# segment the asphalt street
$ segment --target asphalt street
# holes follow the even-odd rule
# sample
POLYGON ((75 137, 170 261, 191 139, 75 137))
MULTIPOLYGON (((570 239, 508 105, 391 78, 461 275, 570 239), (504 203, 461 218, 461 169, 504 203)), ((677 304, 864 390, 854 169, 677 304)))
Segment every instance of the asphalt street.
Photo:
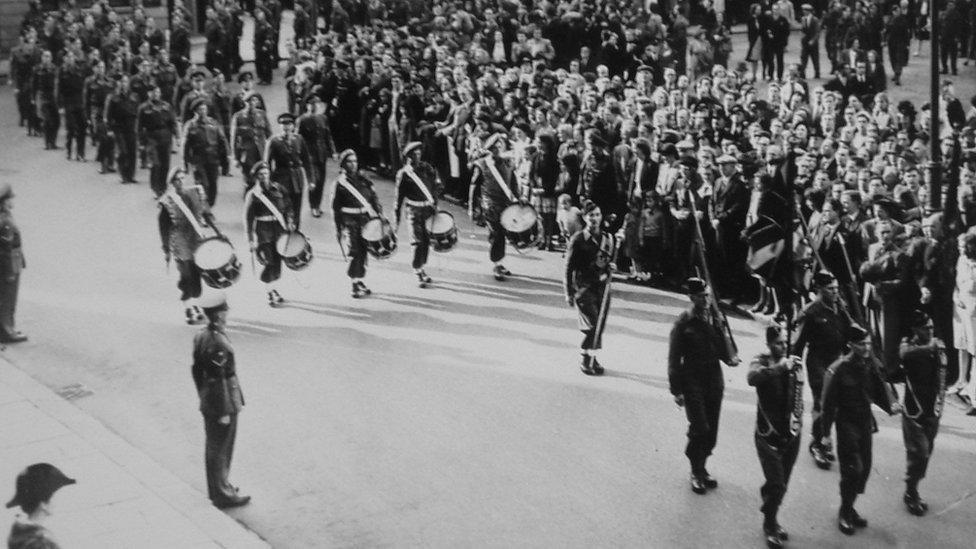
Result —
MULTIPOLYGON (((304 222, 316 255, 308 270, 285 274, 280 288, 287 304, 274 311, 266 306, 263 286, 252 273, 242 230, 240 174, 222 178, 215 213, 222 231, 232 239, 245 266, 240 282, 229 289, 230 329, 245 397, 232 478, 254 501, 230 514, 277 547, 762 547, 758 490, 762 480, 753 445, 755 393, 745 384, 745 367, 729 369, 718 448, 708 467, 722 485, 704 497, 689 491, 684 448, 686 421, 667 391, 666 358, 669 323, 687 305, 683 296, 617 283, 601 361, 608 368, 605 378, 587 378, 578 371, 576 317, 561 295, 562 261, 558 253, 513 254, 505 263, 516 275, 502 284, 491 279, 485 230, 472 225, 458 208, 449 207, 462 229, 459 247, 447 254, 433 254, 428 270, 434 287, 418 289, 411 272, 407 230, 401 230, 400 252, 385 262, 370 261, 367 280, 375 295, 353 301, 330 215, 304 222)), ((120 185, 116 176, 98 176, 93 163, 70 162, 18 129, 12 90, 0 87, 0 181, 12 183, 17 195, 15 214, 24 236, 27 266, 22 282, 17 322, 31 340, 3 351, 16 366, 55 390, 76 384, 72 401, 180 477, 205 491, 202 424, 190 375, 190 350, 195 329, 184 324, 174 268, 164 265, 147 171, 139 171, 137 185, 120 185)), ((976 523, 976 422, 951 400, 923 492, 933 510, 925 519, 909 516, 901 503, 904 456, 899 419, 876 412, 880 423, 872 478, 858 508, 872 523, 851 539, 837 532, 838 473, 817 470, 805 451, 800 457, 781 516, 794 547, 973 547, 972 525, 976 523)), ((759 323, 731 318, 741 355, 747 359, 761 350, 759 323)), ((261 89, 274 115, 285 105, 280 77, 276 86, 261 89)), ((392 183, 374 179, 383 203, 391 211, 392 183)))

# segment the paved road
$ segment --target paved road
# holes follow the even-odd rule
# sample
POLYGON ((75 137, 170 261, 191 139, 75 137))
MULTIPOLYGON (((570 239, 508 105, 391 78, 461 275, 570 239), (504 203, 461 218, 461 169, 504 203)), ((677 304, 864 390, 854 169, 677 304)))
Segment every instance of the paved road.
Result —
MULTIPOLYGON (((760 544, 758 496, 761 475, 752 444, 754 394, 744 382, 744 369, 730 370, 718 450, 709 467, 723 485, 706 498, 687 490, 683 416, 667 395, 665 359, 668 324, 686 303, 680 296, 618 284, 602 359, 609 371, 603 379, 586 378, 577 371, 575 315, 561 299, 559 254, 532 254, 510 258, 506 265, 518 276, 500 285, 489 277, 485 231, 471 227, 455 209, 462 231, 457 251, 432 258, 433 289, 415 287, 405 248, 388 262, 371 262, 368 280, 375 293, 369 300, 352 301, 329 219, 308 221, 316 258, 306 272, 286 274, 282 289, 288 307, 270 311, 246 260, 243 280, 230 290, 232 335, 246 398, 233 477, 255 500, 231 514, 277 547, 383 546, 747 547, 760 544)), ((17 130, 11 90, 0 88, 0 179, 14 184, 28 262, 21 293, 19 323, 32 339, 5 352, 18 367, 54 389, 79 382, 92 393, 74 401, 175 474, 203 489, 202 429, 189 374, 192 329, 183 324, 174 272, 165 272, 155 225, 156 209, 142 171, 139 185, 120 186, 114 177, 96 176, 93 164, 70 163, 17 130)), ((900 502, 904 461, 898 421, 881 417, 873 475, 860 509, 872 526, 851 540, 836 531, 837 473, 819 471, 802 455, 781 517, 799 547, 841 546, 972 547, 972 524, 976 523, 974 422, 951 404, 924 489, 934 512, 925 520, 907 516, 900 502)), ((239 175, 222 179, 216 214, 223 229, 243 252, 239 175)), ((760 351, 758 324, 732 319, 743 357, 760 351)), ((385 205, 393 199, 389 181, 376 181, 385 205)), ((264 89, 272 105, 284 105, 280 90, 264 89)))

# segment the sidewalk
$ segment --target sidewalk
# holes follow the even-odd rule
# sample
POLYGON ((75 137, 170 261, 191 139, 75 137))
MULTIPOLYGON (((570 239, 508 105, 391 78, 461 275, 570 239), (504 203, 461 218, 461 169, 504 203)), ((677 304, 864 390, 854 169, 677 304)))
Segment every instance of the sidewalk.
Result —
MULTIPOLYGON (((54 512, 49 527, 65 548, 230 548, 237 549, 271 547, 232 518, 212 506, 202 493, 166 471, 148 456, 134 448, 93 418, 22 372, 0 357, 0 501, 5 504, 13 496, 16 474, 33 462, 50 462, 77 480, 77 484, 63 488, 54 498, 54 512)), ((4 544, 17 509, 5 510, 0 530, 0 541, 4 544)), ((202 459, 200 465, 201 486, 204 474, 202 459)))

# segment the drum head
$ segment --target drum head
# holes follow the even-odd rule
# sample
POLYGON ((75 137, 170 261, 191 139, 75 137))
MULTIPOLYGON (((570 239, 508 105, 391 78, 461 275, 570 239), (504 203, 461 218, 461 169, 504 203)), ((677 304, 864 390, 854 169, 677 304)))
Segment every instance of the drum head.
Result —
POLYGON ((538 216, 535 210, 532 206, 515 204, 508 207, 503 211, 500 217, 500 223, 507 232, 520 233, 526 231, 536 224, 538 220, 538 216))
POLYGON ((429 231, 433 234, 443 234, 448 233, 456 227, 454 218, 449 212, 439 211, 429 219, 429 231))
POLYGON ((276 249, 279 255, 286 257, 294 257, 303 253, 308 245, 308 240, 303 234, 297 231, 293 231, 284 234, 279 237, 276 243, 276 249))
POLYGON ((384 235, 384 228, 380 219, 370 219, 362 228, 361 233, 363 238, 368 241, 378 241, 382 239, 384 235))
POLYGON ((205 270, 209 270, 218 269, 226 265, 234 255, 234 250, 230 243, 218 238, 212 238, 204 241, 198 246, 194 254, 194 261, 199 268, 205 270))

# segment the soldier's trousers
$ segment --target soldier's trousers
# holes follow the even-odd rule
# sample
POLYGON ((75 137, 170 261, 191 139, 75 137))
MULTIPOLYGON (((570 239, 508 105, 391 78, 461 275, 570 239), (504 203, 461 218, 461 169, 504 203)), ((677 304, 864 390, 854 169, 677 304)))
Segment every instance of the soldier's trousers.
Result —
POLYGON ((821 404, 825 367, 818 364, 811 365, 808 358, 806 370, 808 384, 812 394, 813 406, 811 412, 811 444, 820 442, 826 436, 830 436, 829 432, 824 432, 823 425, 821 404))
POLYGON ((236 436, 238 414, 231 414, 229 424, 220 424, 218 416, 204 415, 206 441, 205 446, 205 463, 209 498, 216 503, 237 497, 236 489, 228 481, 236 436))
POLYGON ((33 104, 30 91, 21 89, 16 93, 16 97, 21 125, 26 125, 30 131, 36 131, 38 127, 38 122, 35 108, 33 104))
POLYGON ((96 145, 96 156, 95 161, 101 163, 103 170, 111 169, 114 165, 114 138, 108 136, 107 130, 104 124, 100 122, 95 122, 93 129, 93 141, 96 145))
POLYGON ((278 280, 281 275, 281 271, 282 261, 276 247, 277 237, 279 236, 280 226, 277 221, 266 221, 256 220, 255 235, 258 243, 256 251, 257 259, 263 266, 260 276, 260 280, 265 283, 269 283, 278 280))
POLYGON ((192 166, 194 176, 196 181, 204 190, 209 205, 214 206, 217 194, 217 183, 220 170, 220 165, 219 161, 196 164, 192 166))
POLYGON ((320 209, 326 182, 326 161, 320 162, 312 162, 313 173, 309 175, 313 178, 311 182, 313 184, 310 188, 309 193, 310 208, 315 209, 320 209))
POLYGON ((723 394, 723 388, 720 380, 703 380, 699 386, 686 390, 684 394, 685 403, 684 407, 689 424, 687 435, 688 440, 685 453, 689 460, 693 472, 700 473, 704 470, 706 461, 716 445, 723 394))
POLYGON ((812 63, 815 77, 820 77, 819 46, 810 47, 801 45, 800 64, 800 75, 805 78, 807 64, 808 60, 812 63))
POLYGON ((578 314, 578 326, 583 335, 583 339, 581 343, 581 350, 599 350, 602 346, 602 334, 605 328, 606 315, 609 309, 609 300, 606 310, 601 311, 604 290, 605 286, 591 288, 576 297, 575 302, 578 314))
POLYGON ((52 101, 48 102, 43 102, 39 105, 43 132, 46 146, 52 148, 56 146, 57 135, 60 127, 60 115, 57 105, 52 101))
POLYGON ((150 170, 150 187, 154 194, 158 196, 165 192, 167 183, 166 179, 170 168, 172 141, 168 139, 149 139, 146 144, 147 159, 150 170))
POLYGON ((493 262, 500 262, 506 256, 506 233, 500 222, 501 213, 507 205, 497 204, 487 199, 483 199, 482 204, 484 214, 484 218, 488 226, 489 232, 488 238, 490 246, 489 253, 489 259, 493 262))
POLYGON ((858 494, 863 493, 869 476, 872 462, 872 426, 869 422, 838 421, 836 425, 837 439, 837 457, 840 467, 840 494, 843 502, 852 504, 858 494))
POLYGON ((136 167, 136 134, 133 132, 122 132, 115 130, 115 138, 117 150, 117 162, 119 173, 122 179, 127 181, 134 180, 136 167))
POLYGON ((762 500, 761 512, 765 515, 775 517, 785 495, 793 467, 795 463, 800 445, 800 436, 791 437, 788 441, 772 441, 756 433, 754 437, 759 461, 766 481, 760 489, 762 500))
POLYGON ((179 275, 179 280, 177 286, 181 293, 181 300, 185 301, 189 299, 196 298, 200 296, 202 290, 201 283, 201 274, 200 270, 192 259, 186 260, 177 259, 176 264, 179 275))
POLYGON ((916 485, 926 474, 928 463, 933 451, 935 438, 938 431, 940 418, 934 417, 920 417, 916 419, 912 419, 902 414, 902 425, 903 437, 906 450, 906 459, 907 463, 906 474, 906 483, 910 485, 916 485))
POLYGON ((366 275, 367 253, 366 242, 362 235, 362 228, 368 219, 368 215, 357 215, 341 214, 341 229, 342 239, 346 248, 345 253, 350 262, 347 271, 348 277, 352 279, 362 278, 366 275))
POLYGON ((83 108, 79 107, 70 107, 66 109, 65 114, 66 140, 65 144, 69 158, 72 150, 72 144, 74 143, 77 156, 84 158, 86 150, 86 132, 87 122, 83 108))
POLYGON ((10 276, 0 277, 0 336, 11 336, 17 331, 15 325, 15 314, 19 288, 19 274, 15 274, 10 276))
POLYGON ((423 207, 415 207, 407 205, 408 218, 408 222, 411 229, 411 237, 414 250, 412 265, 413 269, 420 269, 427 263, 429 254, 430 242, 430 236, 426 228, 426 221, 435 213, 433 207, 429 206, 423 207))

